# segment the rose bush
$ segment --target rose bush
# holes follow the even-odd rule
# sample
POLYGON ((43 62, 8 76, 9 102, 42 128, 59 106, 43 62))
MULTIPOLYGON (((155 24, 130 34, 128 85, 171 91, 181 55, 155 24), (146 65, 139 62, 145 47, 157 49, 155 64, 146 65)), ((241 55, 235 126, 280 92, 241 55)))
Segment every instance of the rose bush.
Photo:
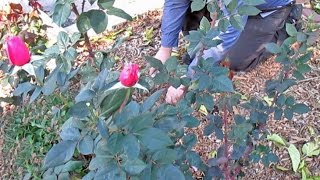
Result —
MULTIPOLYGON (((309 109, 305 104, 295 102, 294 98, 284 93, 290 87, 310 69, 307 63, 311 56, 309 47, 315 34, 311 32, 298 32, 294 25, 287 24, 286 29, 290 37, 281 45, 269 44, 265 47, 277 56, 276 61, 284 64, 279 77, 266 83, 266 92, 273 101, 269 103, 260 98, 252 97, 247 101, 241 101, 241 95, 236 92, 229 77, 228 68, 213 66, 213 60, 200 58, 195 70, 194 79, 185 78, 187 66, 179 64, 176 57, 171 57, 164 64, 154 57, 146 57, 148 66, 140 71, 136 64, 128 63, 120 73, 113 68, 116 62, 112 54, 124 37, 120 37, 111 48, 104 51, 93 51, 87 32, 91 28, 97 33, 103 32, 107 26, 108 15, 114 15, 128 19, 133 19, 120 9, 113 7, 114 1, 105 0, 89 1, 91 3, 97 2, 100 9, 79 12, 73 0, 67 1, 58 0, 52 17, 58 25, 62 25, 73 11, 77 16, 77 26, 80 33, 69 34, 60 32, 56 43, 37 55, 28 70, 28 80, 18 84, 13 94, 17 96, 30 97, 31 102, 42 94, 47 95, 57 92, 66 92, 73 79, 82 86, 75 99, 68 110, 69 117, 62 126, 60 133, 61 141, 57 142, 48 152, 44 160, 43 171, 43 179, 60 179, 78 177, 80 168, 82 179, 182 179, 193 179, 191 170, 196 169, 203 172, 205 179, 219 178, 234 179, 240 177, 244 162, 261 162, 267 166, 278 161, 277 156, 268 148, 260 144, 269 132, 265 127, 270 116, 276 119, 292 119, 294 114, 305 114, 309 109), (213 136, 221 141, 215 155, 207 161, 203 161, 198 153, 193 148, 197 141, 197 136, 186 129, 200 126, 201 119, 193 114, 201 108, 207 111, 205 118, 208 123, 203 132, 204 136, 213 136), (174 105, 163 103, 161 98, 165 90, 160 88, 166 85, 178 87, 182 84, 189 87, 185 97, 174 105), (77 43, 80 39, 84 41, 89 53, 88 61, 76 67, 75 61, 78 56, 77 43), (249 114, 235 114, 234 106, 248 110, 249 114), (147 72, 150 67, 156 68, 159 72, 152 78, 147 72), (301 49, 292 48, 293 44, 298 41, 301 49), (120 82, 123 86, 117 86, 120 82)), ((203 18, 199 30, 191 32, 187 39, 190 43, 187 52, 194 54, 207 48, 217 46, 220 42, 216 37, 229 25, 241 28, 243 24, 239 15, 248 14, 252 15, 261 12, 254 7, 258 2, 245 1, 240 14, 235 11, 237 0, 223 2, 194 0, 191 5, 193 12, 206 7, 212 13, 218 13, 218 28, 212 28, 208 19, 203 18), (231 13, 230 17, 224 16, 220 6, 225 6, 231 13)))

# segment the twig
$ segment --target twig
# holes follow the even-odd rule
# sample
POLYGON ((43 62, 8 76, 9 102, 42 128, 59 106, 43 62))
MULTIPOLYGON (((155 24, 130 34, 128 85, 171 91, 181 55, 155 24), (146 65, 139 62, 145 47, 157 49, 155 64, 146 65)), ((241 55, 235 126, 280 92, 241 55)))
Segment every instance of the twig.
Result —
POLYGON ((310 81, 318 79, 320 79, 320 76, 316 76, 316 77, 309 78, 297 81, 297 83, 301 83, 310 81))
POLYGON ((82 5, 82 12, 84 12, 85 0, 83 0, 82 5))
MULTIPOLYGON (((94 65, 94 55, 91 43, 90 42, 89 38, 87 33, 83 33, 85 40, 85 44, 88 50, 89 54, 89 58, 90 60, 92 65, 94 65)), ((75 3, 70 4, 72 5, 72 10, 77 16, 78 17, 80 16, 79 12, 75 4, 75 3)))
MULTIPOLYGON (((228 152, 228 133, 227 135, 228 127, 227 112, 227 108, 225 104, 223 111, 224 111, 224 113, 223 118, 225 131, 224 138, 224 155, 227 159, 229 155, 228 154, 229 150, 228 152)), ((228 163, 226 163, 224 164, 224 168, 225 176, 226 180, 230 180, 231 179, 230 175, 229 166, 228 168, 228 163)))

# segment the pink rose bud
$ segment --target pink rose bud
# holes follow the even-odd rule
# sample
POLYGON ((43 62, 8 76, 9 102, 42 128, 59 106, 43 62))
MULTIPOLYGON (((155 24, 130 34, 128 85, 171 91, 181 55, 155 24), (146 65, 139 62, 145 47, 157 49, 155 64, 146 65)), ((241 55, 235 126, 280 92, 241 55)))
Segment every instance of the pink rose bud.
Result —
POLYGON ((30 62, 30 58, 31 59, 29 50, 25 43, 20 37, 16 36, 11 36, 10 38, 9 36, 6 42, 7 50, 7 55, 11 63, 12 64, 18 66, 22 66, 30 62))
POLYGON ((119 80, 121 83, 123 85, 127 87, 131 87, 135 85, 139 80, 139 68, 137 64, 128 63, 130 64, 126 64, 120 74, 119 80))

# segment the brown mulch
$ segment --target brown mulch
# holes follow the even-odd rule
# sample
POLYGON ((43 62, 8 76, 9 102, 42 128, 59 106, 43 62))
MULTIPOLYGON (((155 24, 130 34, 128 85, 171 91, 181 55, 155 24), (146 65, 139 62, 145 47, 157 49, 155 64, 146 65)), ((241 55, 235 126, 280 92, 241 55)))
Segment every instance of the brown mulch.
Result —
MULTIPOLYGON (((289 89, 288 93, 294 96, 298 101, 306 103, 311 107, 311 112, 301 116, 297 116, 291 121, 286 120, 276 121, 271 119, 268 123, 268 128, 272 133, 276 133, 280 135, 290 142, 300 146, 309 140, 308 127, 311 127, 320 133, 320 78, 315 78, 320 76, 319 60, 313 60, 311 65, 315 70, 307 74, 306 80, 299 82, 299 84, 289 89)), ((129 31, 133 33, 129 37, 118 49, 113 55, 119 57, 119 65, 115 68, 119 69, 124 62, 137 62, 141 67, 145 67, 146 63, 143 56, 154 56, 160 46, 160 31, 161 11, 151 11, 143 15, 138 16, 135 21, 121 24, 115 27, 116 30, 121 32, 115 36, 123 35, 129 31), (143 40, 143 34, 145 30, 153 28, 153 37, 151 42, 147 42, 143 40), (132 26, 132 30, 127 29, 132 26)), ((271 59, 251 71, 246 73, 239 73, 234 77, 234 81, 237 91, 247 97, 257 96, 262 98, 265 96, 264 87, 266 80, 271 79, 277 76, 281 66, 271 59)), ((265 167, 260 164, 253 164, 244 169, 246 176, 242 179, 300 179, 300 176, 292 171, 286 172, 274 169, 274 166, 270 167, 265 167)), ((203 129, 207 123, 204 117, 200 127, 189 130, 198 136, 198 142, 194 149, 199 152, 203 159, 207 160, 211 153, 218 148, 221 141, 216 139, 212 136, 207 137, 203 136, 203 129)), ((275 147, 272 149, 280 156, 281 162, 278 164, 291 170, 291 162, 286 150, 275 147)), ((320 156, 309 160, 308 165, 310 171, 315 175, 320 175, 320 156)), ((103 38, 112 32, 106 32, 96 40, 95 49, 106 49, 110 44, 110 42, 104 41, 103 38)), ((0 148, 1 146, 1 140, 3 139, 2 124, 0 124, 0 148)), ((1 161, 2 155, 0 151, 0 173, 4 165, 1 161)), ((200 178, 201 174, 195 173, 196 176, 200 178)), ((181 40, 180 44, 185 44, 181 40)), ((0 119, 3 124, 4 119, 0 119)))

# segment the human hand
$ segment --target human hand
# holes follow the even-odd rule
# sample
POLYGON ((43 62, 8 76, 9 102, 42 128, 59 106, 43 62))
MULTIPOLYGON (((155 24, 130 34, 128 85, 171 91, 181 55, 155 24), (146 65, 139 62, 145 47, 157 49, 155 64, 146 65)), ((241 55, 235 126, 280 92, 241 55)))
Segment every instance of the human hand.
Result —
MULTIPOLYGON (((171 56, 172 48, 160 47, 159 51, 158 51, 154 57, 155 58, 159 60, 163 63, 165 63, 166 60, 171 56)), ((150 67, 149 73, 150 75, 154 75, 156 71, 156 69, 152 67, 151 69, 150 67)))
POLYGON ((169 87, 166 94, 166 99, 165 99, 167 103, 171 104, 175 104, 182 98, 184 94, 186 89, 185 86, 181 85, 180 87, 176 88, 175 88, 172 86, 169 87))

